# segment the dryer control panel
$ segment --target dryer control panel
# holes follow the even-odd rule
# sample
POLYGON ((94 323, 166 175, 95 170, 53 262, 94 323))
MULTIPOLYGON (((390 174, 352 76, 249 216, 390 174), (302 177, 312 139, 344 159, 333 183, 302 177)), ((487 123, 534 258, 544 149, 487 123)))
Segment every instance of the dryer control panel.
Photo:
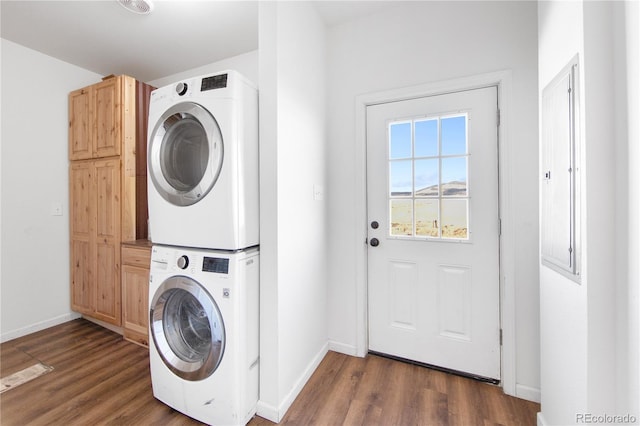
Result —
POLYGON ((207 77, 202 78, 201 87, 201 91, 214 90, 212 89, 227 88, 227 74, 222 74, 218 75, 207 77))
POLYGON ((206 257, 206 255, 203 259, 203 265, 202 270, 205 272, 213 272, 217 273, 228 274, 229 270, 229 260, 230 259, 226 258, 206 257))

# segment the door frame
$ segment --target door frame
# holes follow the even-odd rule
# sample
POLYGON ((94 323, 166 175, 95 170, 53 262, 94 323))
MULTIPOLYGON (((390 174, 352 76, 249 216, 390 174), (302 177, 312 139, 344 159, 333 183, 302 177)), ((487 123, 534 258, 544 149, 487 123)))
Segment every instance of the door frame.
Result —
POLYGON ((512 95, 512 73, 509 69, 484 74, 359 95, 355 99, 356 151, 354 168, 356 176, 356 220, 355 247, 361 247, 356 252, 356 356, 364 357, 368 351, 368 315, 367 294, 368 288, 367 271, 368 265, 367 252, 368 246, 367 201, 366 110, 369 105, 398 101, 494 86, 498 87, 498 104, 500 111, 500 124, 498 128, 499 181, 498 185, 500 217, 501 221, 499 267, 500 325, 502 331, 501 362, 501 385, 505 394, 516 395, 516 352, 515 329, 515 262, 514 255, 515 249, 512 201, 511 200, 512 153, 509 146, 510 124, 510 107, 512 95))

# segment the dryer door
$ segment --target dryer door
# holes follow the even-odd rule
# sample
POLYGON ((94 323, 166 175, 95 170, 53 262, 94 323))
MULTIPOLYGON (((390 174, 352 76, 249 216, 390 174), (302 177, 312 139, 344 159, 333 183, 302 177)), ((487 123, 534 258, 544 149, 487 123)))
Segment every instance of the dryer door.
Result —
POLYGON ((165 200, 177 206, 186 206, 194 204, 203 199, 213 187, 220 173, 223 159, 223 141, 221 131, 214 117, 201 105, 191 102, 185 102, 171 106, 159 119, 150 135, 148 153, 149 175, 156 189, 165 200))
POLYGON ((212 296, 196 280, 183 276, 174 276, 165 280, 154 295, 150 308, 150 328, 154 344, 166 366, 178 376, 186 380, 195 381, 207 378, 216 370, 222 359, 225 347, 225 329, 221 313, 212 296))

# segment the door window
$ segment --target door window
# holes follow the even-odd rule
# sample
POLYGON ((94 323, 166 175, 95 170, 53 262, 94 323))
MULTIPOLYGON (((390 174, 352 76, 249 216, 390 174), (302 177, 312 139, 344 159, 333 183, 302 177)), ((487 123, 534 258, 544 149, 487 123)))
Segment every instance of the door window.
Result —
POLYGON ((468 172, 467 113, 452 115, 431 117, 389 122, 388 132, 389 229, 390 237, 469 240, 469 208, 468 172))

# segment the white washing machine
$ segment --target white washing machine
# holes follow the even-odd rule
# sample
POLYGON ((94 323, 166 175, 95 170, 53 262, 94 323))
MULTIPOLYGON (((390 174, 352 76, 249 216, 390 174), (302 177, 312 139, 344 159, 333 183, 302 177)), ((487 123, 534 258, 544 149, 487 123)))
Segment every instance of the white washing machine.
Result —
POLYGON ((178 246, 228 250, 241 249, 259 244, 258 100, 256 88, 238 72, 226 71, 218 74, 192 78, 154 90, 151 95, 149 108, 148 171, 148 199, 150 235, 153 243, 178 246))
POLYGON ((259 383, 259 249, 232 252, 181 248, 153 245, 151 258, 149 298, 150 304, 150 365, 153 394, 159 400, 190 417, 211 425, 246 425, 255 413, 258 399, 259 383))

